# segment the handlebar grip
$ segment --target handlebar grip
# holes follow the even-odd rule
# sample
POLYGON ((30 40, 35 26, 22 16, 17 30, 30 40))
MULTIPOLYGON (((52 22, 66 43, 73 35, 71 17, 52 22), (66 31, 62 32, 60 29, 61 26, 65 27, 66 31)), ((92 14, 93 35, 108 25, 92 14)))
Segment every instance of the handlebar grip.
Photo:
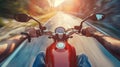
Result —
POLYGON ((84 29, 83 28, 81 32, 83 36, 84 35, 86 34, 86 30, 84 29))

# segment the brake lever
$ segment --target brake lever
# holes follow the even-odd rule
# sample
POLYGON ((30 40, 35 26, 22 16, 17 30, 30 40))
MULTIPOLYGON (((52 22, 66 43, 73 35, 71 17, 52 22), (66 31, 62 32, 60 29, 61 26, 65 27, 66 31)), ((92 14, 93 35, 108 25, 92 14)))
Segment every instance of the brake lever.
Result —
POLYGON ((21 34, 27 36, 28 42, 31 42, 31 37, 28 33, 24 32, 21 32, 21 34))

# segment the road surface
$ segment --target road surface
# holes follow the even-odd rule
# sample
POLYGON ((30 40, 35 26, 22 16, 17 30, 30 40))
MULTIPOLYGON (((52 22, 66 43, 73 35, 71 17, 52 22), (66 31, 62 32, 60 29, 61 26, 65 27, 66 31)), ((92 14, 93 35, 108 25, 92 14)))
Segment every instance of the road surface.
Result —
MULTIPOLYGON (((69 38, 69 43, 73 45, 76 49, 76 51, 78 55, 83 53, 87 55, 92 65, 92 67, 120 67, 120 61, 119 61, 114 57, 102 46, 101 45, 100 43, 93 38, 89 37, 82 36, 74 34, 74 38, 70 39, 69 38)), ((32 65, 34 61, 37 54, 41 51, 45 51, 45 50, 47 47, 48 46, 53 42, 52 40, 48 39, 48 36, 40 36, 42 37, 32 39, 32 42, 30 43, 26 42, 28 41, 23 42, 19 48, 7 59, 2 63, 1 67, 32 67, 32 65)), ((78 18, 64 13, 62 12, 58 12, 58 13, 47 22, 46 22, 45 26, 46 26, 48 30, 54 31, 56 27, 61 26, 66 28, 64 29, 67 29, 76 26, 74 25, 79 25, 81 20, 81 19, 78 18)), ((84 27, 86 27, 89 25, 85 24, 84 23, 84 27)))

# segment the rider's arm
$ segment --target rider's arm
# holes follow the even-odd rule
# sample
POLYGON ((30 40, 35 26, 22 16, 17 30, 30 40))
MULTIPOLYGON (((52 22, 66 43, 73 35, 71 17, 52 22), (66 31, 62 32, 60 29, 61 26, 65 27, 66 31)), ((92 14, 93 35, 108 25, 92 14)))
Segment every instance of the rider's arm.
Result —
POLYGON ((114 55, 120 60, 120 40, 117 39, 106 35, 101 34, 103 33, 97 32, 99 33, 94 33, 93 36, 95 38, 109 51, 114 55))
POLYGON ((99 41, 105 48, 115 56, 120 60, 120 40, 109 36, 103 34, 90 27, 89 27, 85 29, 84 29, 83 33, 84 31, 84 35, 93 37, 99 41))

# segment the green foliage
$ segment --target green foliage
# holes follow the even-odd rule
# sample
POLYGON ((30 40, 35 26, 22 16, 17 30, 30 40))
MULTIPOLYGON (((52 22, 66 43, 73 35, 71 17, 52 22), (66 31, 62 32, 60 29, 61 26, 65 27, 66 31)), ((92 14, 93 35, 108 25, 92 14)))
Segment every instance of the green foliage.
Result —
POLYGON ((0 27, 2 27, 6 24, 4 24, 2 18, 0 18, 0 27))
POLYGON ((3 17, 8 18, 12 18, 14 14, 21 13, 25 13, 27 11, 25 10, 27 6, 25 5, 27 5, 27 1, 25 0, 0 0, 0 16, 3 17))

